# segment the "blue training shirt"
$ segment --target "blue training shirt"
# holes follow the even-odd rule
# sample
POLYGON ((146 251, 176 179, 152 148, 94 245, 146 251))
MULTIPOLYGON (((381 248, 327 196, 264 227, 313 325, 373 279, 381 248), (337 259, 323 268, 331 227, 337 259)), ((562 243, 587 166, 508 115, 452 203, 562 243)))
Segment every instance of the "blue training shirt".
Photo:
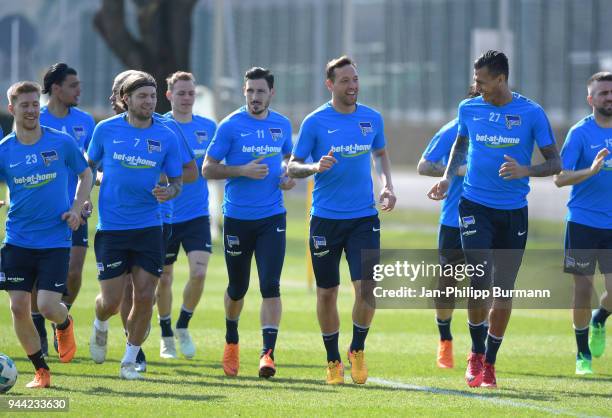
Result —
MULTIPOLYGON (((202 176, 201 171, 205 154, 210 142, 214 136, 216 131, 216 124, 213 120, 193 114, 191 122, 187 123, 176 122, 180 127, 184 134, 190 148, 195 155, 198 169, 198 178, 195 182, 184 184, 181 194, 176 198, 172 200, 173 204, 173 212, 172 223, 178 223, 183 222, 203 216, 209 216, 208 201, 208 189, 206 179, 202 176)), ((164 115, 169 118, 173 118, 171 111, 164 115)))
MULTIPOLYGON (((95 121, 91 115, 75 107, 69 107, 67 116, 60 118, 56 117, 49 111, 47 106, 41 107, 40 118, 40 124, 44 126, 48 126, 68 134, 75 139, 80 150, 83 154, 88 146, 92 136, 95 125, 95 121)), ((74 197, 78 180, 77 172, 69 178, 69 195, 74 197)))
POLYGON ((154 118, 149 128, 135 128, 126 121, 126 114, 121 114, 100 122, 96 127, 88 151, 88 158, 104 166, 104 174, 100 188, 98 230, 129 230, 162 225, 160 206, 152 193, 162 172, 169 177, 178 177, 182 175, 182 166, 176 136, 171 130, 154 118))
POLYGON ((581 170, 591 166, 595 157, 603 148, 607 148, 611 153, 606 158, 603 166, 599 173, 577 184, 573 185, 568 203, 569 210, 567 220, 596 228, 612 229, 612 128, 602 128, 597 124, 593 115, 589 115, 572 127, 568 133, 561 153, 563 170, 581 170))
POLYGON ((283 203, 283 196, 280 187, 281 166, 284 155, 290 154, 292 146, 291 136, 292 132, 290 121, 284 116, 270 109, 267 118, 263 120, 256 119, 249 114, 245 106, 242 106, 221 121, 206 154, 218 161, 225 159, 225 164, 229 166, 237 166, 244 165, 260 157, 264 157, 261 163, 268 165, 269 171, 268 175, 262 179, 253 179, 246 177, 227 178, 226 182, 223 205, 224 214, 229 217, 238 219, 251 220, 261 219, 286 212, 283 203))
POLYGON ((511 102, 503 106, 495 106, 484 101, 482 97, 467 99, 461 102, 458 111, 459 135, 469 138, 469 147, 467 159, 467 171, 463 185, 463 196, 469 200, 491 208, 508 210, 521 208, 527 205, 526 197, 530 189, 528 177, 512 180, 505 180, 499 176, 499 168, 505 162, 504 155, 512 157, 521 165, 530 166, 535 142, 540 148, 555 144, 554 138, 550 124, 542 108, 536 103, 516 93, 512 93, 513 98, 511 102))
MULTIPOLYGON (((195 156, 189 145, 184 133, 178 123, 173 119, 158 113, 154 113, 153 118, 171 130, 175 134, 178 145, 182 165, 185 165, 195 159, 195 156)), ((174 199, 161 203, 161 211, 163 223, 172 224, 173 222, 173 213, 174 199)))
POLYGON ((332 149, 338 162, 329 170, 314 175, 313 201, 311 214, 318 217, 334 219, 349 219, 377 215, 374 197, 371 173, 371 152, 385 147, 384 125, 380 113, 358 102, 355 111, 350 114, 343 114, 336 111, 329 101, 306 117, 302 124, 293 152, 296 158, 306 160, 310 155, 316 163, 332 149))
POLYGON ((87 167, 87 163, 72 137, 62 132, 43 126, 41 138, 34 144, 28 145, 20 143, 14 132, 0 141, 0 174, 6 181, 10 191, 10 203, 6 225, 5 243, 22 247, 36 249, 59 248, 67 248, 72 246, 72 233, 68 225, 61 217, 72 205, 74 196, 68 194, 68 182, 70 177, 77 173, 81 174, 87 167))
MULTIPOLYGON (((457 136, 458 124, 458 120, 454 119, 446 124, 433 136, 423 154, 423 158, 428 161, 434 163, 440 163, 446 166, 450 158, 450 153, 457 136)), ((458 203, 462 192, 463 176, 455 176, 452 181, 446 198, 441 202, 440 224, 455 228, 459 228, 459 222, 458 203)))

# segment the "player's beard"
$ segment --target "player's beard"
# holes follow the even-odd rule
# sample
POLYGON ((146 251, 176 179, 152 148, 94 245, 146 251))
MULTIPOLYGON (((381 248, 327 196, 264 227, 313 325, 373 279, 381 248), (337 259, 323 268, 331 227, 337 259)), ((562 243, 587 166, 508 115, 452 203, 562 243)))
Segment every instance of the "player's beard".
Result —
POLYGON ((598 113, 602 116, 608 118, 612 117, 612 105, 608 105, 605 107, 599 107, 595 109, 597 113, 598 113))
POLYGON ((79 102, 79 96, 73 96, 66 94, 61 94, 58 98, 61 103, 67 108, 75 107, 78 106, 79 102))
POLYGON ((263 114, 268 108, 270 103, 270 99, 266 101, 262 101, 256 104, 255 106, 259 106, 258 107, 256 111, 253 103, 249 103, 249 110, 251 114, 258 115, 263 114))
POLYGON ((68 108, 78 106, 79 102, 79 96, 75 96, 69 99, 71 100, 64 105, 68 108))
POLYGON ((154 107, 150 110, 146 109, 138 109, 138 111, 134 113, 134 117, 139 120, 144 121, 145 121, 151 118, 154 111, 154 107))
POLYGON ((346 94, 341 95, 341 102, 346 106, 354 106, 357 102, 357 98, 358 96, 357 91, 354 95, 350 95, 346 94))

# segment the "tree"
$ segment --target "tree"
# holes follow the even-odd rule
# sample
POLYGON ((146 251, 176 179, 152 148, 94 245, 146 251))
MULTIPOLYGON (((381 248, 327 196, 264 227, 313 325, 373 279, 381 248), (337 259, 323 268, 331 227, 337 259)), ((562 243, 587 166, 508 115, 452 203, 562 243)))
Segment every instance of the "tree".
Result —
POLYGON ((132 0, 137 10, 137 18, 140 37, 136 38, 127 28, 125 20, 125 0, 101 0, 101 5, 94 17, 94 26, 121 62, 131 69, 143 70, 154 76, 158 83, 157 92, 158 96, 157 111, 163 113, 170 109, 170 105, 165 96, 166 85, 165 78, 172 73, 179 70, 190 71, 190 45, 192 33, 191 19, 194 7, 198 0, 132 0))

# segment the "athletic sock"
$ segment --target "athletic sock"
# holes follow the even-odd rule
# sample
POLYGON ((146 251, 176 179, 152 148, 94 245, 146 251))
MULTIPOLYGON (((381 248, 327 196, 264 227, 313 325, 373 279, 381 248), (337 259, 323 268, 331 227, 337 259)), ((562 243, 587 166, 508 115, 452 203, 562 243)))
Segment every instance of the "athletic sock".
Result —
POLYGON ((490 364, 495 364, 496 360, 497 353, 503 341, 503 337, 498 337, 493 335, 489 333, 488 335, 487 333, 486 348, 485 361, 490 364))
POLYGON ((49 368, 45 360, 41 349, 35 353, 28 356, 34 367, 36 371, 37 370, 41 368, 48 370, 49 370, 49 368))
POLYGON ((330 362, 337 361, 341 362, 341 359, 338 347, 339 331, 332 333, 322 333, 323 340, 327 354, 327 361, 330 362))
POLYGON ((239 340, 238 327, 238 319, 232 320, 226 318, 226 343, 231 344, 238 344, 239 340))
POLYGON ((589 328, 588 326, 581 329, 574 328, 577 347, 577 359, 581 353, 586 359, 591 359, 591 352, 588 344, 589 328))
POLYGON ((63 330, 67 329, 70 323, 70 318, 71 317, 67 316, 64 322, 56 324, 56 328, 59 330, 63 330))
POLYGON ((136 363, 141 363, 146 362, 146 357, 144 352, 141 347, 137 354, 136 359, 136 363))
POLYGON ((193 311, 187 310, 183 305, 181 308, 179 317, 176 324, 176 328, 179 328, 184 329, 188 328, 189 322, 193 315, 193 311))
POLYGON ((36 329, 41 339, 46 339, 47 337, 47 331, 45 325, 45 318, 40 313, 36 312, 32 312, 31 315, 33 321, 36 329))
MULTIPOLYGON (((104 332, 108 331, 108 320, 102 321, 96 318, 94 320, 94 325, 96 329, 102 332, 104 332)), ((126 331, 126 337, 127 335, 127 329, 126 331)))
POLYGON ((484 354, 486 350, 485 342, 487 335, 487 331, 486 320, 479 324, 474 324, 468 321, 469 329, 472 342, 472 346, 471 351, 478 354, 484 354))
POLYGON ((172 337, 174 336, 173 331, 171 325, 171 315, 166 315, 168 316, 160 316, 159 319, 159 323, 161 330, 161 336, 164 337, 172 337))
POLYGON ((365 327, 358 325, 354 323, 353 326, 352 343, 351 341, 350 350, 352 352, 359 351, 363 351, 365 346, 365 341, 370 327, 365 327))
POLYGON ((278 327, 266 325, 262 329, 263 344, 263 348, 261 352, 261 356, 265 354, 270 350, 272 350, 270 354, 271 358, 274 359, 274 351, 278 333, 278 327))
POLYGON ((444 320, 437 318, 436 319, 437 325, 439 330, 440 338, 440 340, 452 340, 451 328, 450 327, 451 322, 452 318, 447 318, 449 319, 444 320))
POLYGON ((140 350, 140 346, 133 345, 128 342, 127 341, 125 352, 121 362, 121 364, 136 363, 136 359, 137 355, 140 350))
POLYGON ((593 315, 592 320, 593 325, 599 325, 603 327, 605 325, 606 319, 610 316, 611 312, 607 310, 600 306, 595 312, 593 315))

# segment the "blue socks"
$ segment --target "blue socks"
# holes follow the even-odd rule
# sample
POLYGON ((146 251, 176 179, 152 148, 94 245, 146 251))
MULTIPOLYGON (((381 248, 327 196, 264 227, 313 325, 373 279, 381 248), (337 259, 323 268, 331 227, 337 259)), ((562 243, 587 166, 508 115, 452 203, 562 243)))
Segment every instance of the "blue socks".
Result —
POLYGON ((275 347, 277 337, 278 333, 278 328, 271 326, 266 326, 262 328, 263 346, 261 354, 262 355, 266 354, 269 350, 272 350, 269 356, 273 359, 273 355, 275 347))
POLYGON ((593 325, 596 325, 605 326, 606 319, 610 316, 611 312, 608 311, 602 307, 599 307, 594 313, 592 317, 592 321, 593 325))
POLYGON ((439 330, 440 338, 440 340, 451 340, 452 342, 452 336, 450 326, 452 318, 448 318, 447 320, 442 320, 438 318, 436 318, 437 325, 439 330))
POLYGON ((350 347, 350 352, 360 351, 364 351, 365 341, 370 327, 365 327, 358 325, 354 323, 353 326, 353 334, 352 341, 350 347))
POLYGON ((497 353, 502 343, 503 337, 497 337, 488 333, 486 341, 486 348, 485 361, 490 364, 495 364, 497 353))
POLYGON ((579 354, 582 354, 585 359, 591 359, 591 354, 588 342, 589 330, 588 326, 582 329, 575 329, 575 335, 577 346, 577 359, 579 354))
POLYGON ((486 350, 485 342, 487 335, 487 325, 485 320, 479 324, 473 324, 468 321, 469 328, 470 334, 472 341, 472 345, 471 352, 479 354, 484 354, 486 350))
POLYGON ((335 331, 337 332, 326 334, 322 334, 323 340, 327 354, 327 361, 330 362, 337 361, 341 362, 341 359, 338 347, 339 331, 335 331))
POLYGON ((182 305, 179 317, 176 324, 176 328, 179 328, 184 329, 188 328, 189 322, 193 315, 193 311, 188 310, 183 306, 182 305))
POLYGON ((159 323, 161 330, 161 336, 164 337, 170 337, 174 336, 173 331, 171 325, 171 317, 172 316, 168 315, 163 317, 159 317, 159 323))
POLYGON ((232 320, 226 318, 226 343, 231 344, 238 344, 239 340, 238 329, 238 319, 232 320))

